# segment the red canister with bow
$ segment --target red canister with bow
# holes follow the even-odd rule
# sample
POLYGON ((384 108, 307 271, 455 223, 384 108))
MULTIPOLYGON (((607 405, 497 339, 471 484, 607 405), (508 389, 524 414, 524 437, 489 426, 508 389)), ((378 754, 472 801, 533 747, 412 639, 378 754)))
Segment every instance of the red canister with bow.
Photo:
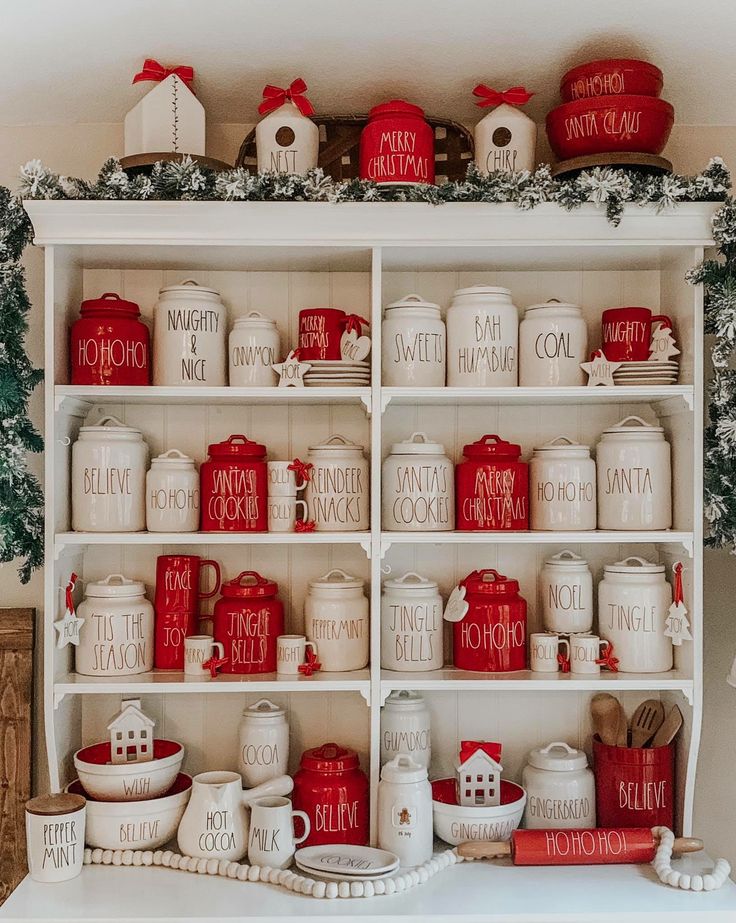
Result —
POLYGON ((461 669, 480 672, 511 672, 527 669, 526 643, 527 603, 519 594, 519 584, 517 580, 508 578, 492 568, 470 573, 460 585, 465 591, 465 600, 467 611, 453 626, 454 652, 454 665, 461 669))

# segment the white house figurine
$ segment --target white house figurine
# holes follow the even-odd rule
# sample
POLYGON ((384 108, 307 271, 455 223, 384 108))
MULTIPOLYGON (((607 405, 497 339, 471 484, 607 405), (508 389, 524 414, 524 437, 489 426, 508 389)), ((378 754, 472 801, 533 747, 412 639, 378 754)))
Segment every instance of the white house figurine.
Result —
POLYGON ((497 91, 480 83, 473 92, 478 99, 477 106, 495 108, 476 124, 474 132, 475 162, 479 172, 486 174, 499 171, 514 173, 534 170, 537 134, 537 125, 517 107, 527 102, 533 96, 522 87, 514 87, 504 92, 497 91))
POLYGON ((205 155, 205 111, 190 86, 194 77, 193 68, 186 66, 165 68, 155 60, 148 59, 139 73, 134 76, 133 83, 152 80, 157 84, 126 114, 124 125, 124 138, 125 156, 147 153, 176 153, 198 155, 205 155))
POLYGON ((265 116, 256 127, 257 171, 303 174, 317 166, 319 146, 319 129, 309 117, 314 114, 314 109, 305 95, 308 86, 300 78, 295 80, 285 89, 269 85, 264 88, 262 101, 258 111, 265 116))
POLYGON ((498 806, 500 802, 501 776, 503 768, 499 762, 501 749, 500 744, 480 742, 463 742, 459 762, 456 766, 458 803, 462 806, 498 806))
POLYGON ((118 764, 132 762, 145 762, 153 759, 153 728, 156 723, 142 712, 140 700, 124 700, 122 704, 122 710, 109 724, 111 751, 111 760, 113 764, 118 764))

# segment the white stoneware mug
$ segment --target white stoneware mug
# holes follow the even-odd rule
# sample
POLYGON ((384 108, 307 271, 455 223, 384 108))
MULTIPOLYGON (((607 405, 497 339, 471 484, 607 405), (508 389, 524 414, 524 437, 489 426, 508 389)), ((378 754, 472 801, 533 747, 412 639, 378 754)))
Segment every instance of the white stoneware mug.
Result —
POLYGON ((209 677, 211 673, 202 665, 215 654, 220 658, 224 657, 224 646, 219 642, 215 642, 211 635, 194 635, 184 638, 184 674, 200 678, 209 677))
POLYGON ((85 838, 86 798, 78 794, 63 793, 39 796, 28 801, 25 806, 27 853, 30 877, 36 881, 47 883, 61 882, 77 877, 82 870, 85 838))
POLYGON ((273 532, 293 532, 296 526, 297 510, 300 507, 303 519, 307 519, 307 506, 304 500, 298 500, 294 497, 284 496, 268 496, 268 531, 273 532))
POLYGON ((305 488, 307 482, 303 480, 298 481, 296 472, 288 467, 293 463, 289 461, 269 461, 267 465, 268 479, 268 497, 296 497, 297 492, 305 488))
POLYGON ((533 633, 530 637, 530 660, 531 670, 535 672, 559 672, 558 656, 560 647, 564 646, 568 657, 570 656, 570 644, 568 640, 553 633, 533 633))
POLYGON ((277 638, 277 673, 294 675, 299 673, 299 666, 305 662, 307 648, 310 648, 317 657, 317 646, 315 642, 309 641, 302 635, 282 635, 277 638))
POLYGON ((311 828, 310 819, 305 812, 292 809, 291 801, 284 797, 265 797, 252 802, 248 846, 248 858, 251 865, 268 866, 272 868, 285 869, 290 865, 297 845, 303 842, 309 836, 311 828), (293 821, 294 816, 301 818, 304 825, 304 833, 299 837, 295 837, 293 821))
POLYGON ((570 640, 570 650, 571 672, 575 673, 596 674, 600 673, 600 664, 596 662, 601 658, 602 648, 610 647, 610 642, 595 635, 573 635, 570 640))

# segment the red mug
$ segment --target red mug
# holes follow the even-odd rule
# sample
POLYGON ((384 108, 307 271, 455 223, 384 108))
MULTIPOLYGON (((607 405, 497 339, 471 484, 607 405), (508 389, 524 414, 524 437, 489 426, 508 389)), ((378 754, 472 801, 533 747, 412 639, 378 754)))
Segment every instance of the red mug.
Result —
POLYGON ((221 580, 220 568, 217 562, 194 555, 163 555, 158 557, 156 571, 154 667, 158 669, 184 670, 184 638, 198 631, 199 601, 214 597, 219 591, 221 580), (208 565, 214 569, 215 579, 213 590, 205 593, 200 590, 201 570, 208 565))
POLYGON ((612 362, 645 361, 649 359, 653 323, 659 322, 672 331, 673 327, 672 319, 665 315, 653 315, 650 309, 642 307, 623 307, 604 310, 602 316, 602 347, 605 357, 612 362))
POLYGON ((345 329, 344 321, 347 315, 344 311, 334 308, 306 308, 299 311, 299 333, 298 340, 299 358, 304 361, 315 360, 341 360, 341 349, 340 345, 342 334, 345 329))

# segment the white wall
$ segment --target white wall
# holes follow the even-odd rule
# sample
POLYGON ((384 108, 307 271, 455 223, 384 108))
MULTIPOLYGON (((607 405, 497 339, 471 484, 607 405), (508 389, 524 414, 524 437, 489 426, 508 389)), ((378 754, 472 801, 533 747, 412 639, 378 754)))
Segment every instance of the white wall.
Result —
MULTIPOLYGON (((736 789, 733 766, 734 740, 736 736, 736 690, 726 685, 725 678, 736 650, 736 622, 732 602, 736 597, 736 565, 727 553, 706 553, 705 596, 705 715, 697 789, 695 831, 704 838, 711 853, 726 856, 736 868, 736 843, 732 833, 736 826, 736 789)), ((53 126, 15 126, 0 129, 0 182, 12 189, 17 186, 18 167, 29 159, 39 158, 48 166, 62 173, 92 178, 107 157, 122 150, 122 126, 117 124, 77 124, 53 126)), ((701 170, 711 155, 721 155, 736 173, 736 126, 676 126, 666 151, 677 171, 686 173, 701 170)), ((42 324, 43 277, 41 253, 30 249, 26 258, 29 291, 34 307, 30 321, 28 348, 32 361, 40 365, 43 359, 42 324)), ((42 606, 42 578, 38 573, 25 588, 18 582, 14 565, 0 566, 0 598, 5 606, 42 606)), ((232 163, 248 127, 229 124, 208 126, 208 154, 232 163)), ((43 751, 39 706, 36 710, 37 741, 35 775, 40 789, 44 786, 43 751)), ((34 422, 41 427, 43 395, 40 388, 32 400, 31 411, 34 422)), ((42 473, 41 459, 32 459, 33 470, 42 473)), ((540 158, 548 157, 545 144, 540 144, 540 158)))

